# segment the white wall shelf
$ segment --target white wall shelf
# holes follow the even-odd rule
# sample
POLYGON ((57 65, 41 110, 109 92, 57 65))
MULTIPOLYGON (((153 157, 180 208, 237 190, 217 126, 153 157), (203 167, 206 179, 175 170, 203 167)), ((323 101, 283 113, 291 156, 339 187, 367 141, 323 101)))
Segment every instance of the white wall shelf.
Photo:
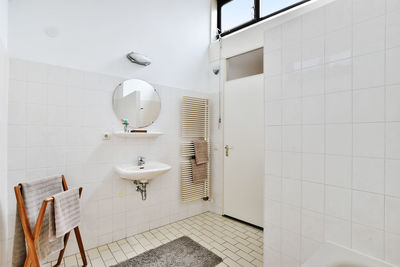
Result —
POLYGON ((154 132, 140 133, 136 132, 130 133, 132 132, 126 133, 122 131, 118 132, 114 132, 113 134, 119 137, 130 138, 152 138, 157 137, 163 135, 163 133, 161 132, 154 132))

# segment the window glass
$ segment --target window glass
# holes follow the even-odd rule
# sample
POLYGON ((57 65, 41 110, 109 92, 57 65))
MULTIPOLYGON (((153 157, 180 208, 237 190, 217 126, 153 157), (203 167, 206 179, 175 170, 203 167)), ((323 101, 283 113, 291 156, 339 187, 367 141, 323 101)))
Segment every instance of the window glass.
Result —
POLYGON ((297 0, 261 0, 260 3, 261 7, 260 8, 260 16, 263 17, 271 14, 280 10, 288 7, 301 1, 297 0))
POLYGON ((287 10, 291 8, 302 4, 312 0, 218 0, 218 20, 217 26, 221 31, 221 36, 225 36, 243 28, 263 20, 271 16, 287 10))
POLYGON ((240 25, 250 21, 254 19, 254 0, 233 0, 223 5, 221 11, 221 31, 224 32, 228 30, 232 29, 240 25))

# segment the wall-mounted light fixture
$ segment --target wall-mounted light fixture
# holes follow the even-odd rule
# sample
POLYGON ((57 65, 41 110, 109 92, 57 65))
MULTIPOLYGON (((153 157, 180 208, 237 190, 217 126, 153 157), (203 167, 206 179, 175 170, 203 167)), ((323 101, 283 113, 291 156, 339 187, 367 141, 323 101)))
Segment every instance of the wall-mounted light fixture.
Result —
POLYGON ((127 58, 132 62, 140 65, 147 66, 151 64, 151 59, 141 54, 133 52, 131 52, 127 54, 127 58))

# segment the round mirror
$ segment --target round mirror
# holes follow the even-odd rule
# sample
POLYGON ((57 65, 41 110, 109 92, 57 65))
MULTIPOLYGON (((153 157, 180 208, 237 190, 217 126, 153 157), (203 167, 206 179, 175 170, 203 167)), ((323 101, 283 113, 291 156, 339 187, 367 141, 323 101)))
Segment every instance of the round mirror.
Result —
POLYGON ((128 120, 129 125, 134 128, 142 128, 150 125, 158 118, 161 107, 161 100, 156 90, 148 83, 142 80, 134 79, 127 80, 117 86, 113 95, 113 109, 118 119, 128 120))

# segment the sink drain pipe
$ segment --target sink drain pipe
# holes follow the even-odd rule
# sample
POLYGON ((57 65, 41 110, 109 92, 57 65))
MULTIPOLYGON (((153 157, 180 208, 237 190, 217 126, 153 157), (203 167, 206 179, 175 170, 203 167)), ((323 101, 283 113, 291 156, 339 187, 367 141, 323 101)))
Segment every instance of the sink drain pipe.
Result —
POLYGON ((147 183, 143 182, 140 182, 135 180, 134 183, 136 186, 136 191, 141 193, 141 197, 143 201, 147 199, 147 183))

